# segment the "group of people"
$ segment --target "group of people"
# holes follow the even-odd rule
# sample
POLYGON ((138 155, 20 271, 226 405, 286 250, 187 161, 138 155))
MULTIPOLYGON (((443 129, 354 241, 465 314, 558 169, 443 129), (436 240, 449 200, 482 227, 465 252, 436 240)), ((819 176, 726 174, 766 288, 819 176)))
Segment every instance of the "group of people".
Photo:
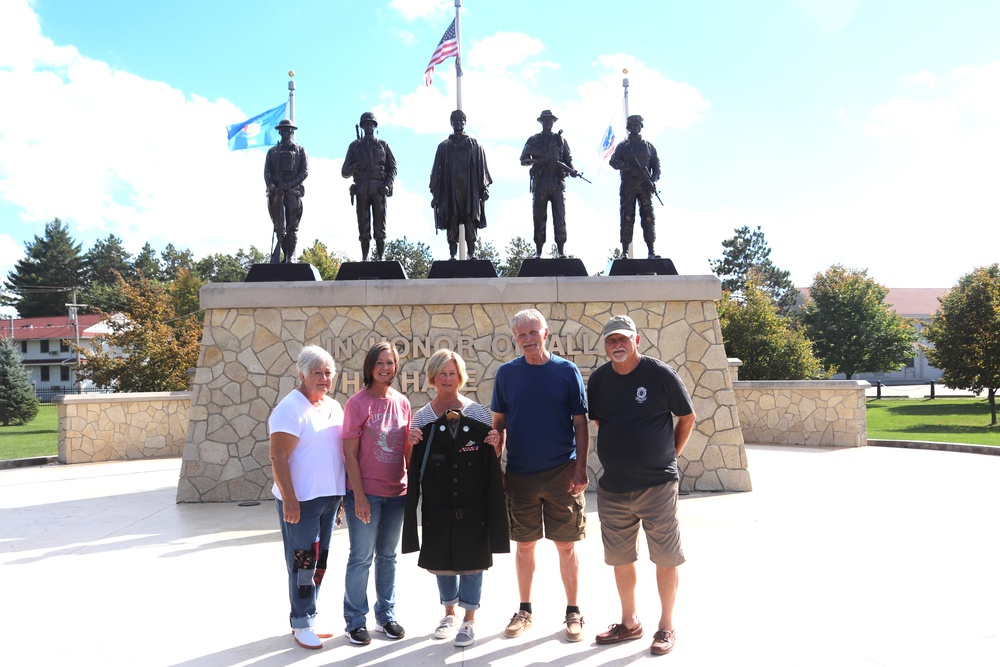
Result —
POLYGON ((322 347, 305 346, 296 361, 300 385, 277 404, 269 421, 274 490, 287 567, 292 635, 301 647, 317 649, 334 633, 316 626, 316 601, 328 562, 332 531, 342 512, 350 532, 342 608, 350 643, 369 645, 367 588, 373 561, 375 573, 374 629, 392 640, 406 635, 395 614, 396 552, 419 552, 418 565, 435 575, 444 616, 433 631, 435 639, 453 639, 456 646, 470 646, 476 639, 475 615, 481 604, 483 575, 497 553, 509 553, 512 540, 520 605, 503 631, 504 637, 516 637, 533 627, 532 590, 537 542, 544 537, 554 542, 566 597, 565 630, 567 641, 582 641, 584 620, 579 604, 579 564, 575 545, 586 536, 585 491, 588 485, 589 421, 598 425, 597 450, 604 472, 598 483, 598 510, 606 562, 612 566, 621 603, 621 620, 595 636, 597 644, 615 644, 644 636, 636 605, 638 530, 644 528, 662 607, 650 649, 653 654, 666 654, 674 647, 673 607, 678 583, 677 567, 684 562, 677 520, 678 458, 696 424, 690 395, 674 370, 659 360, 639 354, 640 333, 628 315, 613 316, 601 332, 609 362, 594 370, 586 386, 577 365, 547 351, 548 324, 540 311, 527 308, 511 318, 511 331, 521 356, 498 367, 489 409, 461 394, 468 376, 463 358, 451 350, 439 350, 427 360, 426 375, 435 397, 413 414, 407 397, 392 387, 400 364, 397 350, 388 342, 377 343, 367 352, 363 366, 363 388, 341 406, 327 395, 334 385, 335 362, 322 347))
MULTIPOLYGON (((474 259, 478 231, 486 226, 485 206, 492 181, 482 146, 465 132, 467 117, 462 110, 454 110, 449 118, 454 132, 438 144, 430 176, 430 188, 435 227, 446 232, 450 258, 456 260, 463 229, 468 258, 474 259)), ((385 249, 387 198, 392 195, 398 165, 388 143, 376 137, 377 120, 373 112, 364 112, 356 127, 357 139, 350 144, 342 168, 342 177, 354 179, 349 193, 356 210, 363 262, 369 259, 371 240, 375 238, 375 259, 383 261, 385 249)), ((541 258, 546 239, 547 211, 551 207, 557 256, 565 259, 566 227, 564 193, 566 176, 583 177, 573 166, 569 145, 560 132, 551 131, 558 118, 549 110, 543 110, 538 118, 543 130, 528 139, 520 156, 520 164, 530 167, 530 188, 533 198, 535 258, 541 258)), ((655 182, 660 178, 660 165, 654 146, 640 137, 644 118, 634 114, 627 119, 628 136, 616 148, 608 163, 621 174, 620 205, 622 257, 628 259, 638 203, 643 236, 651 258, 655 258, 655 217, 651 198, 657 194, 655 182)), ((269 150, 264 165, 269 207, 276 239, 271 263, 292 262, 302 210, 303 182, 308 175, 308 162, 305 150, 294 142, 295 125, 284 119, 276 126, 282 141, 269 150)))

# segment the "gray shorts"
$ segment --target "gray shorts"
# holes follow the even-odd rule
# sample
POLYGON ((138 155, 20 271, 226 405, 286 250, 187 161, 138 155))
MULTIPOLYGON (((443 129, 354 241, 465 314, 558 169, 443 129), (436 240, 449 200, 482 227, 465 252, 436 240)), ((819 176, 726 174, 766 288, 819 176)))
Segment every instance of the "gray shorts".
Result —
POLYGON ((677 515, 678 481, 668 483, 633 492, 613 493, 598 486, 597 493, 599 514, 606 563, 613 566, 626 565, 635 562, 638 558, 637 540, 640 523, 645 533, 649 550, 650 560, 660 567, 675 567, 685 562, 681 545, 677 515))

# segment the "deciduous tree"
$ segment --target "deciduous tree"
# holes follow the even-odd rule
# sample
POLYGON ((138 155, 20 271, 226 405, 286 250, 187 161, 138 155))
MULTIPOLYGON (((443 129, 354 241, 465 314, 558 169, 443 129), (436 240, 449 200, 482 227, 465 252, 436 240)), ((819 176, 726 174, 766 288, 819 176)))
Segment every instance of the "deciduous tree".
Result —
POLYGON ((171 299, 163 286, 144 277, 140 277, 130 284, 120 279, 120 289, 126 301, 128 315, 109 318, 110 333, 95 337, 92 347, 82 345, 79 349, 85 360, 78 372, 78 376, 99 386, 125 392, 179 391, 188 389, 187 369, 196 367, 200 343, 201 326, 194 314, 181 317, 175 313, 171 299))
POLYGON ((10 338, 0 338, 0 422, 3 426, 24 424, 33 420, 38 413, 39 403, 31 384, 27 370, 23 367, 15 342, 10 338))
POLYGON ((760 286, 782 310, 789 313, 794 306, 798 297, 798 293, 789 277, 789 272, 780 269, 774 265, 770 258, 771 250, 766 241, 759 225, 754 231, 745 225, 735 230, 733 237, 722 242, 724 249, 722 260, 709 260, 712 271, 721 278, 723 289, 737 296, 745 289, 750 273, 754 272, 759 276, 760 286))
POLYGON ((912 321, 897 314, 883 301, 889 290, 869 277, 866 270, 848 269, 840 265, 834 265, 825 272, 816 275, 810 289, 801 317, 807 337, 813 342, 813 350, 826 366, 845 374, 848 379, 858 372, 880 373, 898 370, 915 355, 916 332, 912 321))
POLYGON ((793 324, 787 317, 782 316, 777 305, 760 285, 760 277, 752 271, 739 296, 724 291, 719 307, 719 316, 726 351, 729 356, 740 358, 743 364, 739 372, 740 380, 803 380, 827 377, 820 360, 814 355, 810 341, 793 324))
POLYGON ((342 263, 350 260, 345 253, 339 252, 330 253, 326 245, 317 239, 311 246, 303 250, 299 260, 298 261, 308 263, 315 267, 321 276, 322 280, 329 281, 335 280, 338 272, 342 263))
POLYGON ((1000 263, 987 267, 981 267, 962 277, 955 288, 939 299, 940 307, 925 332, 926 339, 935 346, 925 351, 932 364, 943 371, 945 384, 952 388, 972 390, 978 393, 986 389, 991 409, 991 425, 997 425, 996 393, 1000 385, 1000 263))

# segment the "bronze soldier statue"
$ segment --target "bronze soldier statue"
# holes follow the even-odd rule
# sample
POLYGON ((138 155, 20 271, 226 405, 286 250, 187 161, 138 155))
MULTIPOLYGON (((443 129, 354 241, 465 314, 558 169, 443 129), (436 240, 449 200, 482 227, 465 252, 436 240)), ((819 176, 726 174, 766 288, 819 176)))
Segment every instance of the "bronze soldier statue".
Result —
POLYGON ((276 241, 270 261, 274 263, 288 263, 293 262, 297 239, 297 231, 303 210, 301 198, 304 194, 303 181, 308 177, 308 161, 305 149, 293 142, 294 131, 298 128, 289 120, 283 118, 275 128, 281 136, 281 141, 268 150, 265 161, 264 177, 267 188, 268 209, 273 225, 276 241))
POLYGON ((621 243, 623 247, 623 258, 629 259, 628 250, 632 241, 636 205, 638 201, 643 237, 648 249, 650 259, 658 257, 654 252, 655 234, 655 218, 652 202, 653 195, 659 196, 655 184, 660 177, 660 163, 654 146, 641 138, 640 132, 643 126, 643 118, 638 115, 632 115, 627 118, 628 138, 618 145, 609 161, 610 166, 620 171, 621 181, 620 194, 621 243))
POLYGON ((451 113, 452 134, 438 145, 430 177, 431 205, 435 212, 435 224, 437 229, 447 230, 450 259, 456 259, 460 225, 464 224, 469 259, 474 259, 477 230, 486 227, 485 202, 489 198, 488 187, 492 182, 487 166, 485 154, 479 143, 465 133, 466 115, 460 109, 451 113))
POLYGON ((350 144, 342 169, 342 176, 347 179, 353 176, 354 182, 350 189, 352 204, 356 196, 358 226, 363 262, 368 260, 371 240, 374 232, 377 260, 383 260, 385 246, 387 197, 392 195, 397 168, 396 162, 388 143, 373 136, 378 124, 373 112, 364 112, 360 118, 359 125, 365 134, 350 144))
POLYGON ((530 166, 531 190, 533 197, 534 240, 536 248, 536 258, 541 257, 546 237, 546 226, 547 206, 551 202, 554 234, 559 258, 566 258, 564 247, 567 237, 565 220, 564 183, 566 176, 578 174, 572 165, 572 158, 568 144, 563 138, 561 129, 558 133, 552 133, 552 125, 559 119, 549 110, 543 110, 537 120, 542 124, 542 131, 528 139, 520 157, 521 166, 530 166))

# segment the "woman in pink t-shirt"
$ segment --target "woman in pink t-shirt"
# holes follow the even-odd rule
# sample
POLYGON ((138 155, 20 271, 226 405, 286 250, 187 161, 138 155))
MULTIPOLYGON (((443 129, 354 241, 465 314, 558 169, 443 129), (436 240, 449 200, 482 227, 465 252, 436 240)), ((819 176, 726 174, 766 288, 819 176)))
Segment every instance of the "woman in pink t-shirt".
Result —
POLYGON ((350 549, 345 578, 344 612, 347 633, 352 643, 364 645, 371 643, 365 620, 369 609, 367 594, 369 573, 374 558, 376 601, 374 606, 376 629, 391 639, 400 639, 406 634, 395 618, 395 582, 396 554, 400 539, 404 515, 406 490, 406 465, 410 451, 408 432, 411 417, 409 399, 391 387, 398 369, 398 351, 389 343, 384 341, 374 345, 367 353, 363 368, 363 389, 348 399, 345 408, 343 440, 348 482, 344 505, 349 527, 350 549))

